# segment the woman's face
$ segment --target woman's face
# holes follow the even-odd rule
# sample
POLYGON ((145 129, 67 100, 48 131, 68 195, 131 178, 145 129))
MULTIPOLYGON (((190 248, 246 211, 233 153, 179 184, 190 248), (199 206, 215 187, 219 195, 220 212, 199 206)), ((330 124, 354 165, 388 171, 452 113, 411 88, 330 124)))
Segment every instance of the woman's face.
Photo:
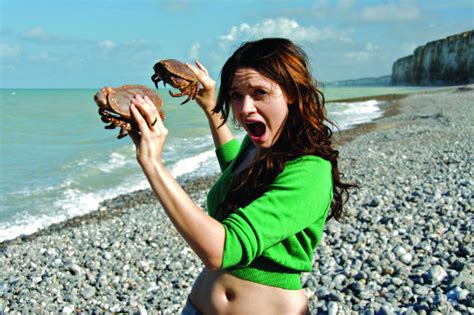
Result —
POLYGON ((229 93, 230 102, 234 116, 239 123, 246 131, 257 148, 269 148, 276 142, 288 114, 288 105, 287 98, 278 84, 251 68, 238 68, 235 72, 229 93))

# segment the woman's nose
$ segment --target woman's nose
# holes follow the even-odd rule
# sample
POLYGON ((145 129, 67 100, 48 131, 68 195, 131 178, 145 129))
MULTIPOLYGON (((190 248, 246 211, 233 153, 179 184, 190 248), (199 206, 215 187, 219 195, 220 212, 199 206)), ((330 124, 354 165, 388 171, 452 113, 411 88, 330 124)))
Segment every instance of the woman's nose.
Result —
POLYGON ((242 106, 241 111, 242 113, 247 115, 256 111, 256 106, 255 108, 254 100, 249 96, 245 96, 242 101, 242 106))

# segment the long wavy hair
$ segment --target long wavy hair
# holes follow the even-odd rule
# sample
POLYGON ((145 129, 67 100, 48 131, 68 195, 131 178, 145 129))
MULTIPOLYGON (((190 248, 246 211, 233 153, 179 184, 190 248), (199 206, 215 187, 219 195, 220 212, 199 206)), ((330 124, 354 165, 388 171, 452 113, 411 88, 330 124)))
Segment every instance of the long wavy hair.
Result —
POLYGON ((251 68, 278 84, 287 97, 289 103, 289 113, 277 139, 270 148, 260 150, 249 167, 238 174, 221 208, 227 212, 224 216, 239 207, 243 207, 263 194, 274 180, 283 170, 287 162, 305 155, 315 155, 327 160, 332 164, 333 199, 330 206, 331 210, 328 219, 332 217, 339 221, 343 213, 343 206, 349 197, 348 190, 356 185, 342 182, 338 166, 338 158, 339 152, 332 147, 331 140, 332 132, 328 125, 333 125, 326 115, 324 107, 324 98, 309 70, 307 56, 303 50, 288 39, 278 38, 267 38, 242 44, 226 62, 221 72, 221 80, 216 106, 213 111, 222 115, 224 124, 228 119, 231 112, 230 97, 229 93, 232 83, 234 74, 238 68, 251 68))

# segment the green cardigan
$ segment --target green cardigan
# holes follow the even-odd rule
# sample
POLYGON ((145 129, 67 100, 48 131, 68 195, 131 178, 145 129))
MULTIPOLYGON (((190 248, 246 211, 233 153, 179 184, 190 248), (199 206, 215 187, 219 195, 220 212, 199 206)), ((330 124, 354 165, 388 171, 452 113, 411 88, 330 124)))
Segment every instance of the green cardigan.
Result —
MULTIPOLYGON (((222 269, 237 277, 254 282, 292 290, 301 289, 301 273, 311 271, 313 252, 321 238, 324 225, 332 199, 332 184, 331 163, 317 156, 304 156, 289 162, 264 194, 244 208, 239 208, 222 221, 226 232, 222 269)), ((231 186, 233 178, 233 167, 236 159, 252 143, 246 135, 241 146, 237 140, 230 141, 215 150, 223 173, 208 193, 207 208, 209 215, 215 218, 220 217, 217 213, 218 207, 224 200, 231 186)))

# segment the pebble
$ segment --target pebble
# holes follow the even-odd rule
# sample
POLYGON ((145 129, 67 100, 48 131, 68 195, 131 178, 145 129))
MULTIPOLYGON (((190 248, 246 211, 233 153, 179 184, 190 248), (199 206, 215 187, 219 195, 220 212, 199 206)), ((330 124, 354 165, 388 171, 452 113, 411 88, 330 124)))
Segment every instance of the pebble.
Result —
POLYGON ((74 306, 72 305, 68 305, 64 307, 63 306, 62 313, 65 314, 72 314, 74 311, 74 306))
POLYGON ((96 289, 93 287, 87 287, 83 289, 82 295, 84 299, 88 300, 93 297, 96 293, 96 289))
POLYGON ((427 275, 428 280, 434 283, 437 283, 443 281, 447 276, 447 274, 443 267, 439 266, 440 265, 436 265, 434 266, 433 266, 428 270, 427 275))
POLYGON ((78 265, 74 264, 72 264, 71 266, 70 264, 69 270, 72 275, 79 276, 82 274, 82 270, 78 265))
POLYGON ((461 287, 456 287, 452 289, 447 293, 447 297, 452 300, 459 301, 467 300, 468 297, 470 293, 468 290, 460 288, 461 287))
MULTIPOLYGON (((304 289, 310 293, 309 306, 312 314, 473 314, 474 277, 472 273, 472 228, 470 224, 473 182, 468 175, 474 173, 472 157, 474 132, 472 102, 474 91, 413 95, 402 100, 399 114, 379 119, 376 124, 382 126, 337 147, 341 157, 339 166, 347 181, 359 183, 359 189, 352 192, 346 207, 349 214, 340 222, 331 219, 326 225, 322 240, 314 253, 314 271, 305 274, 304 289)), ((33 235, 2 243, 0 247, 0 294, 1 314, 38 313, 64 314, 81 313, 175 314, 179 313, 203 264, 184 242, 153 196, 152 190, 146 189, 105 201, 95 213, 60 224, 33 235)), ((178 179, 198 205, 205 205, 207 189, 217 178, 213 176, 178 179)))
POLYGON ((379 310, 378 310, 376 314, 379 315, 393 315, 394 313, 393 308, 387 305, 382 305, 384 306, 381 306, 379 310))
POLYGON ((406 264, 407 264, 407 265, 411 263, 413 258, 412 254, 408 253, 405 253, 400 256, 400 261, 401 261, 406 264))
POLYGON ((332 301, 328 303, 328 315, 337 315, 339 307, 337 303, 332 301))

